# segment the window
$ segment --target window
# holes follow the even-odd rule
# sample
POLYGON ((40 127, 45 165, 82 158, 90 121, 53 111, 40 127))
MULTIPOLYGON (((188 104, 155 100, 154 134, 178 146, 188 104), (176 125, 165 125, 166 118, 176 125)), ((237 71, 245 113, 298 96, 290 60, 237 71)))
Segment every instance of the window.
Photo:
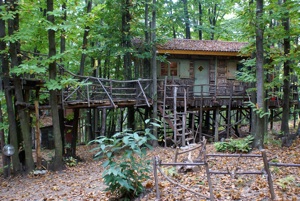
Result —
POLYGON ((179 76, 178 69, 178 62, 174 61, 170 61, 167 63, 161 63, 160 66, 160 76, 164 77, 165 76, 173 76, 177 77, 179 76))

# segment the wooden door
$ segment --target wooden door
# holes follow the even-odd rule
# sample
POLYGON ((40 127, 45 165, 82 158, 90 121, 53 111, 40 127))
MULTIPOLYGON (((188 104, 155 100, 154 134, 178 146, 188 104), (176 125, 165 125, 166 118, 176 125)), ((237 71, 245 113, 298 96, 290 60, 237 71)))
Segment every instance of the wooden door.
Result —
POLYGON ((205 96, 209 95, 209 62, 206 60, 200 60, 194 62, 194 67, 195 77, 194 96, 201 96, 201 91, 203 94, 203 96, 205 96))

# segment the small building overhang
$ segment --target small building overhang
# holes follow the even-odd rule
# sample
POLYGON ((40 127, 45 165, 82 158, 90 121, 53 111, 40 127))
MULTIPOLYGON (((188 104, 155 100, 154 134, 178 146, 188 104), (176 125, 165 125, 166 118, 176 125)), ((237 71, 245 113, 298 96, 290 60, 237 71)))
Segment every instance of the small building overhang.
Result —
POLYGON ((225 41, 207 40, 201 40, 181 39, 172 39, 163 44, 159 45, 157 45, 157 53, 160 54, 183 55, 193 55, 216 56, 250 56, 248 55, 241 55, 241 49, 247 45, 249 43, 241 42, 229 42, 225 41))

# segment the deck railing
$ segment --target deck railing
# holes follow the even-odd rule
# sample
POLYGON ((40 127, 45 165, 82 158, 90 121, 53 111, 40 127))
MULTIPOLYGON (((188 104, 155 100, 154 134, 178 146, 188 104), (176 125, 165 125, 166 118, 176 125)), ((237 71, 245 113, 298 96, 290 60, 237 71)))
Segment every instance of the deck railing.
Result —
POLYGON ((100 103, 102 101, 109 100, 111 106, 116 108, 119 101, 135 102, 135 105, 143 104, 149 106, 151 104, 149 100, 151 96, 152 84, 152 80, 148 79, 142 79, 126 81, 115 80, 92 77, 77 76, 80 82, 75 86, 69 86, 64 89, 63 96, 63 102, 69 104, 83 103, 88 105, 88 107, 94 104, 100 103))

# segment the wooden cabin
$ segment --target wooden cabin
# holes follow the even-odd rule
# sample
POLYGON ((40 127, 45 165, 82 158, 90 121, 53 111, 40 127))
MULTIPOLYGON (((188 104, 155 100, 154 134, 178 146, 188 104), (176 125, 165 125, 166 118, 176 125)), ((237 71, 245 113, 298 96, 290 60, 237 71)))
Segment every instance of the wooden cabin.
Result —
POLYGON ((187 95, 194 100, 194 104, 191 101, 190 105, 198 105, 197 100, 202 96, 205 100, 203 104, 207 106, 211 105, 210 100, 218 101, 219 105, 228 105, 229 97, 233 96, 235 100, 242 104, 246 94, 247 84, 237 80, 238 73, 242 66, 241 61, 248 57, 241 55, 240 50, 248 43, 235 42, 213 41, 182 39, 173 39, 157 47, 157 53, 166 59, 158 62, 158 78, 161 79, 167 78, 169 84, 172 82, 182 86, 189 86, 187 95))
POLYGON ((216 141, 223 137, 240 136, 239 128, 242 122, 249 121, 250 117, 249 108, 244 102, 250 101, 246 91, 247 83, 237 80, 238 74, 242 67, 241 61, 247 58, 247 55, 241 55, 241 49, 247 45, 247 43, 235 42, 213 41, 182 39, 171 39, 164 44, 157 46, 157 52, 160 58, 158 65, 158 108, 162 117, 165 121, 164 126, 164 132, 165 146, 169 137, 176 145, 184 146, 190 141, 196 142, 204 136, 209 137, 216 141))

